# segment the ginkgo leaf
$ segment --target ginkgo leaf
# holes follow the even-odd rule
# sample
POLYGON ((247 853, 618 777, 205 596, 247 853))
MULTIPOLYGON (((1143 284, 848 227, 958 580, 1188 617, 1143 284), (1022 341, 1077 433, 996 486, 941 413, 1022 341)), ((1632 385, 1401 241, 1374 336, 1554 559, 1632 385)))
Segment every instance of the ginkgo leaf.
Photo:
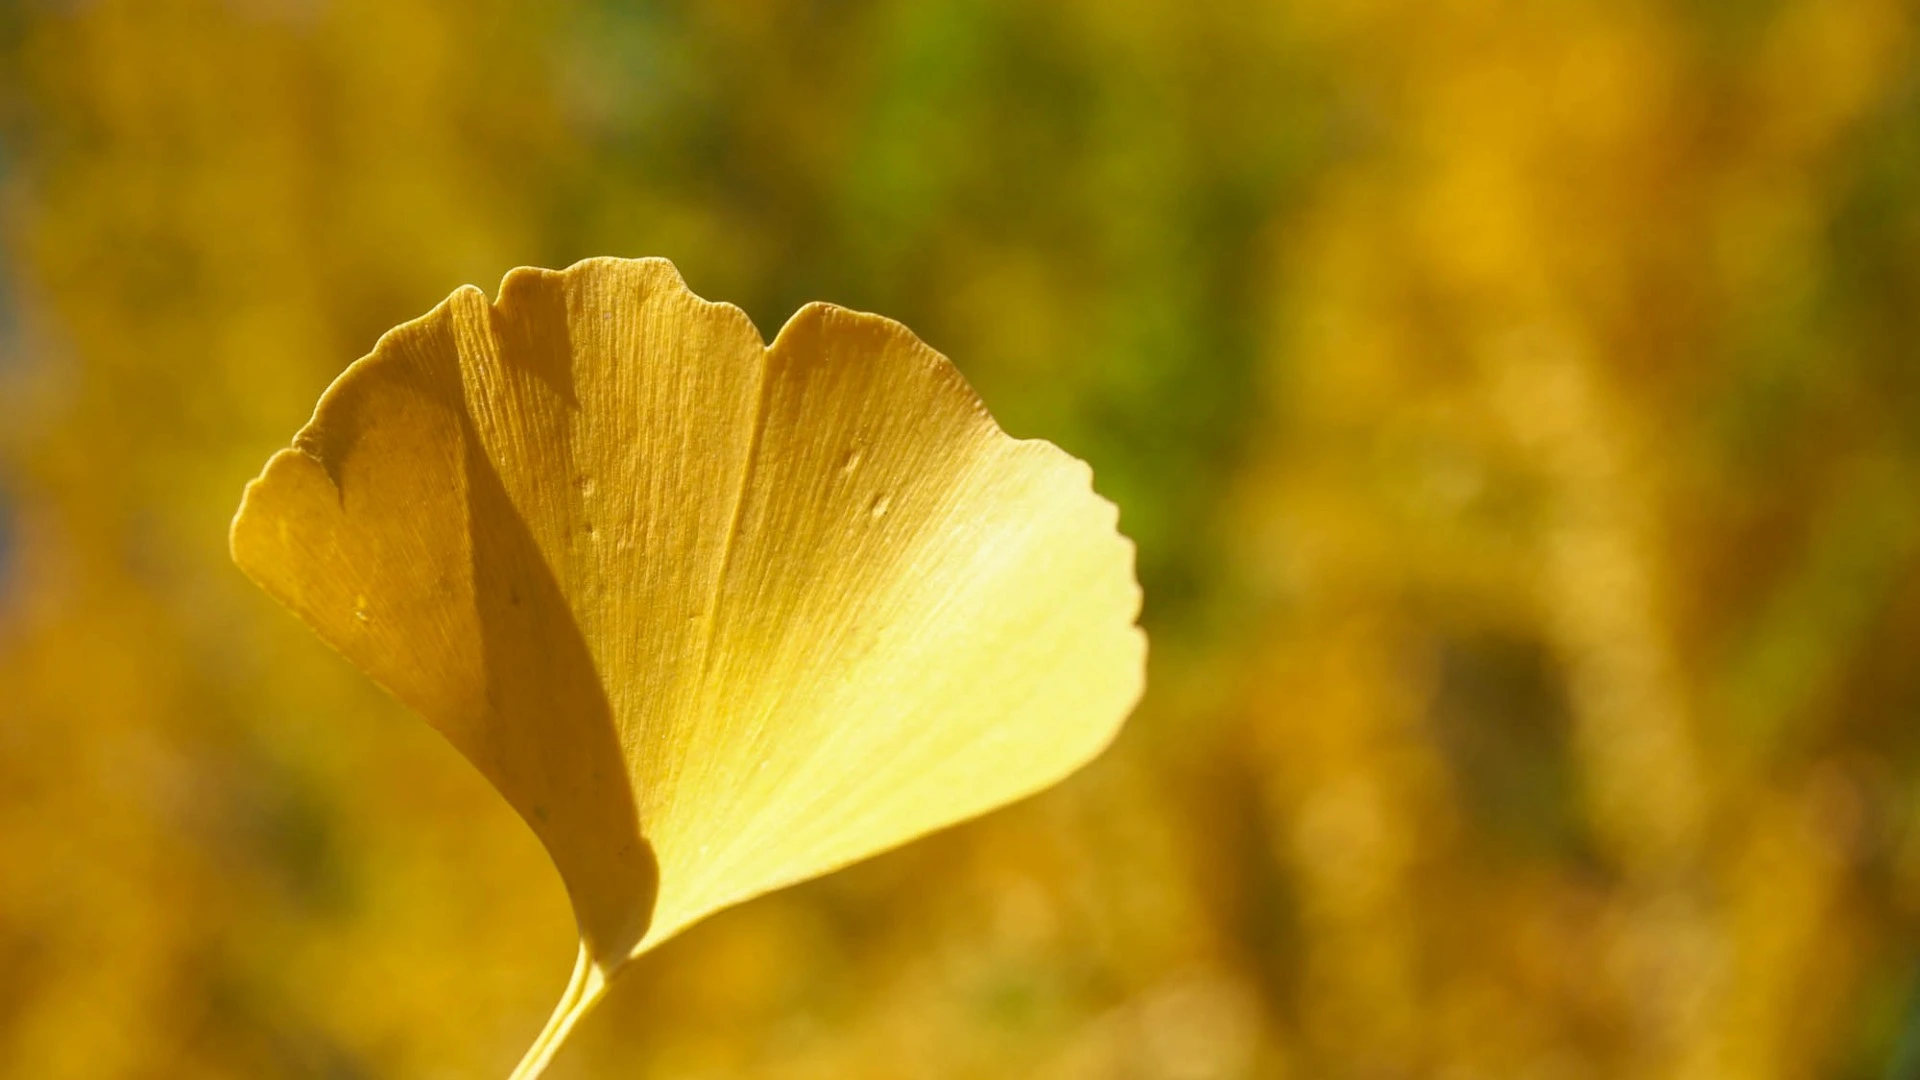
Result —
POLYGON ((953 366, 894 321, 818 303, 797 312, 768 347, 740 309, 696 298, 665 260, 593 259, 561 272, 522 268, 507 275, 494 304, 472 286, 386 335, 324 394, 311 421, 248 487, 230 536, 238 566, 360 668, 435 726, 495 785, 540 837, 565 881, 583 943, 572 987, 516 1076, 534 1076, 622 963, 716 909, 854 861, 1051 785, 1109 742, 1142 690, 1145 646, 1131 551, 1085 465, 1052 445, 1004 435, 953 366))

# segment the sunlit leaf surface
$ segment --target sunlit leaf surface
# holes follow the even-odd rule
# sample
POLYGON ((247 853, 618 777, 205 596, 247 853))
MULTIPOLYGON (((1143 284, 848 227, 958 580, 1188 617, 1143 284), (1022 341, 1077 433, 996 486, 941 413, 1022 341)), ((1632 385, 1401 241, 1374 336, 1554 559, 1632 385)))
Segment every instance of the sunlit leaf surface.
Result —
POLYGON ((1142 690, 1144 652, 1130 545, 1115 530, 1115 508, 1092 493, 1088 467, 1047 443, 1006 437, 952 365, 894 322, 818 303, 800 310, 768 347, 741 310, 694 297, 665 260, 596 259, 563 271, 515 270, 493 304, 471 287, 386 337, 327 392, 310 423, 249 488, 231 533, 235 561, 351 660, 439 729, 508 799, 542 839, 568 885, 582 937, 582 966, 529 1071, 625 960, 719 907, 834 868, 1040 789, 1104 747, 1142 690))

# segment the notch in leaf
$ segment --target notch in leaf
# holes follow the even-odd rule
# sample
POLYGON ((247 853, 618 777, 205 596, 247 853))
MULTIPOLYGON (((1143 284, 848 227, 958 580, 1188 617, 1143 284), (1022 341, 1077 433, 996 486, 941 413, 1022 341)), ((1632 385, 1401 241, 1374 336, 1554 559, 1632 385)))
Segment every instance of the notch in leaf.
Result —
POLYGON ((564 879, 582 942, 572 985, 514 1076, 534 1078, 625 962, 714 910, 842 866, 1046 787, 1105 747, 1143 690, 1145 648, 1131 544, 1116 532, 1116 509, 1092 492, 1088 466, 1049 444, 1004 435, 953 366, 895 322, 820 303, 801 308, 767 347, 740 309, 696 298, 665 260, 590 259, 562 272, 523 268, 507 274, 494 304, 472 286, 386 335, 322 396, 313 418, 248 487, 230 536, 237 565, 355 664, 444 734, 501 792, 539 836, 564 879))

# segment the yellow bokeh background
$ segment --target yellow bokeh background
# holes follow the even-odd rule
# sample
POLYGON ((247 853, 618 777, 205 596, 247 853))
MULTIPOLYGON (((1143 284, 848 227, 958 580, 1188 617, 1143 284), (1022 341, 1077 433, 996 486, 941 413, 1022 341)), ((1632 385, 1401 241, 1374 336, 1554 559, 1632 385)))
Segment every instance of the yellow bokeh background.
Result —
POLYGON ((559 1078, 1673 1078, 1920 1077, 1920 23, 1895 0, 1064 0, 755 0, 645 4, 598 0, 9 0, 0 3, 0 1077, 503 1077, 566 982, 574 940, 562 887, 529 832, 456 754, 256 591, 228 564, 224 532, 242 485, 306 418, 321 389, 382 332, 466 283, 597 254, 669 256, 699 294, 741 304, 768 335, 802 302, 821 298, 899 318, 960 365, 1007 427, 1085 456, 1138 544, 1154 648, 1147 699, 1111 752, 1057 790, 851 869, 718 915, 636 964, 555 1067, 559 1078))

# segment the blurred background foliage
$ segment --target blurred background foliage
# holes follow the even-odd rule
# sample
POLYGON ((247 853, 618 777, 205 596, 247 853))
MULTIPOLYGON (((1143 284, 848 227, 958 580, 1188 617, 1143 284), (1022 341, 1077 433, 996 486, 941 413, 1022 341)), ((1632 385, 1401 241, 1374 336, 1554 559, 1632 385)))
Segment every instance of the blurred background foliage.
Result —
POLYGON ((670 256, 698 293, 740 303, 769 335, 800 302, 820 297, 898 317, 958 362, 1006 425, 1088 457, 1139 546, 1154 651, 1150 695, 1111 754, 1056 791, 834 876, 717 916, 640 963, 560 1063, 559 1076, 712 1078, 1897 1077, 1920 1075, 1920 91, 1914 8, 1891 0, 726 0, 0 0, 0 1075, 52 1078, 504 1076, 565 981, 573 943, 563 892, 530 834, 455 754, 246 584, 227 562, 224 531, 241 488, 347 362, 460 284, 597 254, 670 256))

